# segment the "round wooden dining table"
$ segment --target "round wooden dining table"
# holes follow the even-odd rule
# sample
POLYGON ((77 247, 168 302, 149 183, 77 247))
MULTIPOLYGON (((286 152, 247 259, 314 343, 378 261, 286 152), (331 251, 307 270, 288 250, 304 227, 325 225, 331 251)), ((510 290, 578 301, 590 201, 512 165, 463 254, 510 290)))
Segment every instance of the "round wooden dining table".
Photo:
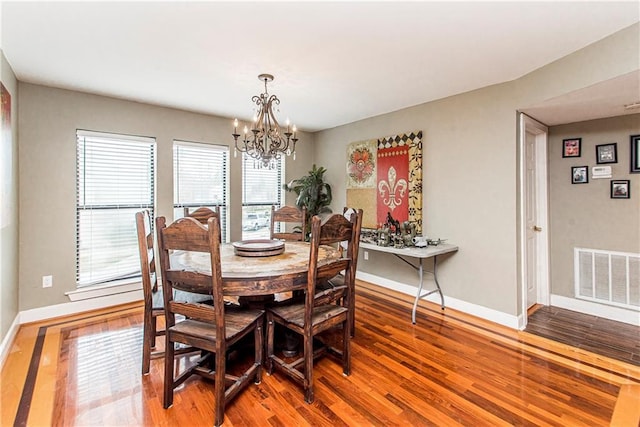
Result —
MULTIPOLYGON (((225 296, 248 297, 262 295, 270 295, 298 290, 306 287, 309 264, 310 244, 306 242, 284 242, 285 247, 283 253, 271 256, 238 256, 232 243, 223 243, 220 247, 221 266, 224 292, 225 296)), ((342 257, 339 250, 330 246, 320 245, 318 256, 318 280, 328 279, 334 276, 346 267, 347 263, 342 257)), ((189 270, 194 270, 203 273, 211 273, 209 253, 174 251, 171 255, 171 269, 182 268, 189 270)), ((202 293, 210 293, 211 289, 202 289, 202 293)))

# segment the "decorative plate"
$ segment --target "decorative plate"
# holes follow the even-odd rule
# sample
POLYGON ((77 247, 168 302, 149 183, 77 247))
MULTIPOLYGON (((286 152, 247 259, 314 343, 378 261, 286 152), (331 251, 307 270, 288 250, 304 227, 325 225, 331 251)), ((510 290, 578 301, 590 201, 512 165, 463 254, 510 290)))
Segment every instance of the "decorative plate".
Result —
POLYGON ((235 254, 239 256, 252 257, 262 257, 273 256, 281 254, 284 252, 285 246, 284 241, 263 239, 261 240, 248 240, 236 242, 233 243, 235 254))

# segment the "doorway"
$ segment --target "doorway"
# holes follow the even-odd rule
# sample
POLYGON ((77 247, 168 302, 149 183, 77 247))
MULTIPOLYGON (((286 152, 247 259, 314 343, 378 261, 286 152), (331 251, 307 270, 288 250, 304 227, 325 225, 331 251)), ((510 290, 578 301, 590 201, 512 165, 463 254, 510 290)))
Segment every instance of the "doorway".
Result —
POLYGON ((548 128, 541 123, 520 112, 520 159, 521 171, 520 204, 520 238, 522 298, 521 316, 522 322, 521 327, 525 328, 527 321, 527 309, 536 304, 549 305, 549 247, 548 224, 547 153, 547 146, 548 128))

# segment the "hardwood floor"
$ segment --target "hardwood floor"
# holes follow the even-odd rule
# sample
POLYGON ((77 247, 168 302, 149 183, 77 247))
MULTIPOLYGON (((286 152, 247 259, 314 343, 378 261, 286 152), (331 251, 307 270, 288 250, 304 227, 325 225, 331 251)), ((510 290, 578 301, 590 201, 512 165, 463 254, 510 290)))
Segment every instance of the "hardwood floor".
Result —
MULTIPOLYGON (((640 367, 525 332, 516 331, 426 302, 420 302, 417 325, 410 324, 411 297, 359 282, 356 303, 356 333, 352 347, 352 375, 343 378, 340 365, 324 358, 316 363, 316 401, 310 405, 304 403, 302 390, 282 375, 263 376, 262 384, 250 386, 226 408, 225 426, 372 425, 473 425, 638 426, 640 419, 640 367)), ((97 425, 211 425, 213 421, 213 388, 211 383, 195 378, 176 390, 173 406, 167 410, 162 409, 162 359, 152 360, 150 375, 141 377, 142 305, 134 304, 21 327, 2 370, 0 388, 2 403, 0 425, 11 425, 97 425)))
POLYGON ((525 331, 612 358, 640 366, 640 327, 560 308, 545 306, 540 306, 528 318, 528 322, 525 331))

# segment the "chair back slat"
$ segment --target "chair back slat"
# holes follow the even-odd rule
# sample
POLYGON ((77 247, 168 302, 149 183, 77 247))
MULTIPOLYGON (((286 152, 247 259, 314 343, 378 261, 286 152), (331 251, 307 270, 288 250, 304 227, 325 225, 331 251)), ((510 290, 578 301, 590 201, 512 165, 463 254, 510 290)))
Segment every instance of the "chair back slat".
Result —
POLYGON ((170 304, 170 308, 172 312, 180 314, 191 319, 210 323, 214 323, 216 320, 214 311, 210 305, 199 303, 192 303, 176 301, 172 301, 170 304))

